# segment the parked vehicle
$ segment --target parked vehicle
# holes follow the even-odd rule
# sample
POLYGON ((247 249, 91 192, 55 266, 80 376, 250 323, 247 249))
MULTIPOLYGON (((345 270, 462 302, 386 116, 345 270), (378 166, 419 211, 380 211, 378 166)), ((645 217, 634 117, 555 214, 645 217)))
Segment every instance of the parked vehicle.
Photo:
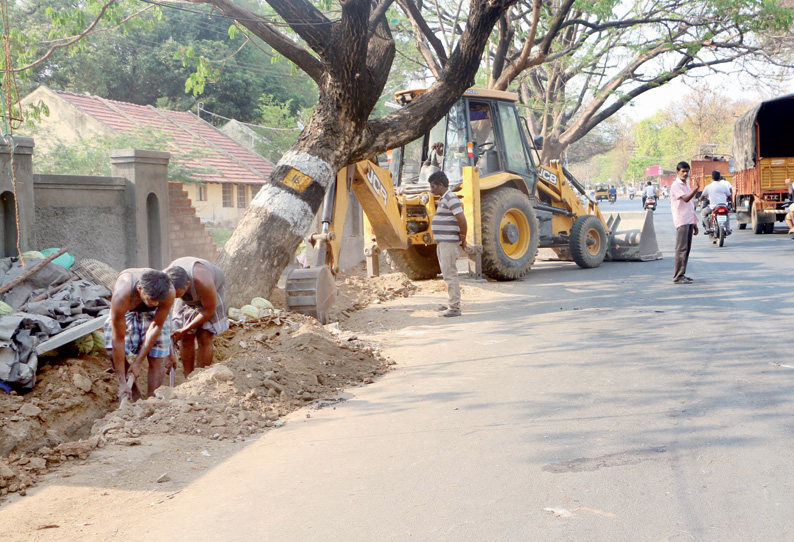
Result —
POLYGON ((655 211, 657 208, 657 202, 656 198, 652 196, 648 196, 645 201, 644 208, 644 210, 648 210, 655 211))
POLYGON ((772 233, 776 222, 785 220, 788 192, 785 179, 794 177, 794 141, 790 136, 790 128, 794 115, 794 101, 788 95, 762 102, 739 118, 734 125, 733 146, 734 195, 737 221, 741 230, 751 223, 754 234, 772 233))
POLYGON ((728 205, 724 204, 717 204, 711 211, 709 218, 709 228, 706 232, 713 244, 718 244, 719 247, 723 247, 725 238, 732 233, 728 225, 729 211, 728 205))

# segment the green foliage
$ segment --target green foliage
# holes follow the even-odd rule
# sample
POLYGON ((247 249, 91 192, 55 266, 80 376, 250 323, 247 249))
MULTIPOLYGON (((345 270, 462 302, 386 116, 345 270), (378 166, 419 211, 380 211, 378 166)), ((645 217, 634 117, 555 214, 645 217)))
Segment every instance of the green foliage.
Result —
POLYGON ((307 112, 292 113, 292 102, 283 103, 277 102, 273 96, 265 94, 260 98, 258 110, 259 114, 258 122, 264 127, 254 126, 249 126, 260 138, 254 143, 254 149, 257 153, 275 163, 295 142, 300 132, 297 122, 306 122, 307 112))
MULTIPOLYGON (((36 173, 47 174, 109 176, 111 172, 109 154, 111 150, 130 148, 145 150, 166 151, 173 152, 173 139, 166 134, 142 129, 130 134, 124 134, 109 138, 95 138, 84 140, 71 140, 67 142, 57 139, 53 135, 34 128, 30 135, 39 135, 53 142, 48 149, 34 154, 33 162, 36 173)), ((174 155, 169 162, 168 176, 169 180, 187 183, 200 181, 200 175, 215 172, 212 168, 194 165, 207 155, 205 151, 195 150, 174 155)))

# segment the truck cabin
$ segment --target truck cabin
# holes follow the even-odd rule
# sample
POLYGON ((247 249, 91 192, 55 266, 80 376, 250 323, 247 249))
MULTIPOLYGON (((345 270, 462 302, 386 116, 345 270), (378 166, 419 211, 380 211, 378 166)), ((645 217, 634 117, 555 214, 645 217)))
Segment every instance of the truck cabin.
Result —
MULTIPOLYGON (((462 183, 462 167, 467 166, 477 166, 481 178, 504 172, 519 175, 525 180, 530 193, 534 193, 535 165, 530 150, 540 146, 541 138, 531 146, 526 121, 519 116, 516 106, 516 95, 508 92, 470 89, 427 134, 393 151, 390 169, 395 186, 423 184, 435 168, 439 168, 447 174, 453 190, 462 183), (437 143, 442 145, 442 155, 438 155, 432 146, 437 143)), ((425 91, 415 91, 405 91, 397 94, 397 101, 404 105, 425 91)))

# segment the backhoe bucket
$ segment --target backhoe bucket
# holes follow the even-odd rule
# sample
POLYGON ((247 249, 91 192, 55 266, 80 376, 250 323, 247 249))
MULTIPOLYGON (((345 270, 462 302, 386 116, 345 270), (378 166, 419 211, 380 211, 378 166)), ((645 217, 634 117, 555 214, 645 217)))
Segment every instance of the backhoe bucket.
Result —
POLYGON ((322 324, 326 324, 328 320, 328 315, 336 300, 337 292, 335 278, 329 266, 320 266, 306 269, 294 269, 287 276, 285 288, 287 309, 314 317, 322 324))
POLYGON ((603 213, 607 223, 607 227, 610 232, 610 244, 606 256, 607 261, 649 261, 662 259, 663 255, 659 249, 654 227, 653 213, 648 211, 636 211, 632 212, 603 213))

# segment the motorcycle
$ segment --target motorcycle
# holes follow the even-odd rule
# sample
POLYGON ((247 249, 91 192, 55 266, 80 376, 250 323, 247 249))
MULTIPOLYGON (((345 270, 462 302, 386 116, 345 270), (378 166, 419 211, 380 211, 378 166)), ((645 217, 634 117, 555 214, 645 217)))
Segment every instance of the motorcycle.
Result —
POLYGON ((732 233, 728 225, 729 209, 726 204, 716 204, 709 215, 709 228, 706 232, 713 244, 718 244, 719 247, 723 247, 725 238, 732 233))
POLYGON ((646 210, 650 209, 653 211, 655 211, 657 207, 657 202, 655 197, 653 196, 648 196, 646 199, 644 206, 644 210, 646 210))
POLYGON ((630 191, 629 196, 630 200, 633 200, 634 199, 635 193, 631 192, 630 191))
POLYGON ((614 204, 616 201, 616 195, 611 195, 610 194, 609 199, 610 204, 614 204))

